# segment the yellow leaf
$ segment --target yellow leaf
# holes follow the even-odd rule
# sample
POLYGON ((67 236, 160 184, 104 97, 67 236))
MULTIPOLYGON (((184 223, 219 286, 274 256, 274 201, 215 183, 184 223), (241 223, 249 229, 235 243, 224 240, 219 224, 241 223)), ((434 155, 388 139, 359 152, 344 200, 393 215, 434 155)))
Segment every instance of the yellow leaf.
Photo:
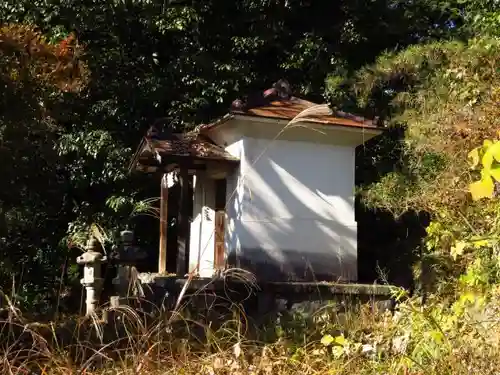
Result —
POLYGON ((334 340, 337 345, 344 346, 347 344, 347 341, 343 335, 342 335, 335 337, 335 339, 334 340))
POLYGON ((494 185, 493 180, 489 177, 485 177, 481 180, 473 183, 469 185, 469 190, 472 196, 472 199, 475 201, 479 200, 483 198, 492 198, 494 191, 494 185))
POLYGON ((496 141, 489 149, 489 150, 497 162, 500 162, 500 142, 496 141))
POLYGON ((457 241, 454 246, 451 247, 450 254, 452 256, 454 260, 456 260, 458 256, 463 255, 465 249, 467 245, 467 243, 463 241, 457 241))
POLYGON ((332 344, 335 340, 331 335, 327 334, 326 336, 325 334, 321 340, 321 344, 325 346, 328 346, 332 344))
POLYGON ((440 331, 436 330, 432 331, 431 331, 430 335, 436 343, 442 343, 444 337, 442 333, 440 331))
POLYGON ((483 147, 485 150, 492 146, 493 142, 490 140, 484 140, 483 143, 483 147))
POLYGON ((472 303, 475 301, 476 297, 474 293, 470 292, 467 292, 460 296, 459 302, 460 302, 465 305, 465 304, 472 303))
POLYGON ((483 166, 486 171, 488 171, 491 169, 494 159, 492 151, 491 153, 491 148, 489 148, 484 154, 481 161, 483 166))
POLYGON ((468 157, 470 161, 471 168, 476 168, 479 163, 480 159, 479 153, 479 149, 477 148, 476 148, 469 152, 468 157))
POLYGON ((489 245, 491 243, 487 240, 478 240, 471 243, 475 248, 479 248, 484 247, 489 245))
POLYGON ((497 166, 489 170, 489 174, 497 181, 500 182, 500 167, 497 166))

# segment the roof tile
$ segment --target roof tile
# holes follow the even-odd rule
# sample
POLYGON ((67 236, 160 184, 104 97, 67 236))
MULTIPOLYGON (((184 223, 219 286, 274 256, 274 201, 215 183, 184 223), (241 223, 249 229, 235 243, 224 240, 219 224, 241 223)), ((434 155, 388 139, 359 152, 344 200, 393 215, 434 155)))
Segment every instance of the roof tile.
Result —
POLYGON ((222 160, 226 160, 237 161, 238 159, 234 157, 224 150, 224 148, 214 144, 198 135, 193 135, 173 134, 167 139, 146 139, 151 149, 163 156, 174 156, 178 157, 185 156, 201 159, 222 160))

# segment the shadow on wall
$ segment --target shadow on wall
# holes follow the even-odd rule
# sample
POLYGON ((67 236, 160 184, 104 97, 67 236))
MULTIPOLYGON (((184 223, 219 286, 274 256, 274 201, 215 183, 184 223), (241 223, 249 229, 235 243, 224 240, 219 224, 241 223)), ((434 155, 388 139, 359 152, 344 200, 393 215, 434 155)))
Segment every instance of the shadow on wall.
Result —
MULTIPOLYGON (((352 188, 353 180, 352 149, 349 147, 320 145, 303 142, 292 142, 276 140, 271 144, 260 159, 253 165, 247 164, 245 168, 245 185, 243 191, 243 198, 241 212, 244 217, 261 218, 293 218, 330 220, 353 223, 355 215, 351 208, 354 201, 354 196, 352 188)), ((266 141, 261 140, 249 139, 248 154, 258 155, 268 145, 266 141)))
MULTIPOLYGON (((355 234, 350 227, 340 227, 336 230, 337 240, 332 235, 327 236, 319 234, 324 230, 322 223, 315 222, 315 231, 308 230, 307 232, 311 237, 311 246, 305 248, 304 243, 293 244, 297 234, 301 230, 300 225, 289 225, 275 222, 259 225, 260 230, 252 226, 253 223, 244 222, 237 225, 238 239, 244 239, 245 244, 255 243, 255 247, 245 246, 238 250, 229 251, 228 260, 229 265, 245 269, 253 273, 260 281, 347 281, 356 279, 356 272, 357 260, 354 246, 343 238, 352 238, 355 234), (273 238, 288 238, 292 240, 280 246, 276 245, 269 241, 260 246, 256 245, 262 242, 264 232, 266 237, 273 238), (314 243, 314 236, 331 239, 328 244, 314 243), (258 239, 255 233, 259 233, 258 239), (338 251, 332 251, 335 247, 338 251)), ((307 242, 307 237, 303 237, 301 242, 307 242)))
POLYGON ((332 159, 342 160, 344 151, 340 148, 331 150, 325 147, 325 152, 332 152, 334 157, 316 158, 319 146, 315 145, 305 145, 303 150, 296 147, 296 152, 290 153, 288 143, 285 150, 279 148, 279 142, 275 142, 255 165, 246 165, 245 185, 228 205, 229 227, 225 240, 228 251, 228 263, 232 266, 244 268, 254 273, 260 280, 273 281, 318 281, 352 281, 357 279, 356 239, 357 233, 352 208, 352 181, 347 176, 352 173, 352 164, 340 163, 332 166, 332 159), (312 147, 315 152, 310 152, 312 147))

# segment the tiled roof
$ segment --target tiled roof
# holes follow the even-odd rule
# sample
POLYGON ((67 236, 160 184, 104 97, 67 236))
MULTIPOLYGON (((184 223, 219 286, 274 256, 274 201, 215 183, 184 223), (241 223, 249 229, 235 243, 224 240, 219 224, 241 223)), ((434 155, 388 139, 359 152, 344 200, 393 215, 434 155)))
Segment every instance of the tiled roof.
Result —
POLYGON ((146 139, 152 149, 160 154, 160 156, 187 156, 200 159, 223 160, 238 160, 225 151, 224 148, 214 144, 207 140, 203 139, 199 136, 194 136, 179 134, 173 134, 172 139, 146 139))
POLYGON ((162 164, 170 164, 178 162, 181 160, 214 161, 222 161, 237 162, 240 160, 232 156, 221 147, 205 139, 201 136, 196 134, 172 134, 167 137, 162 138, 161 136, 155 134, 153 137, 149 136, 144 137, 139 147, 134 156, 129 169, 141 169, 140 164, 149 165, 159 163, 158 157, 159 155, 162 164))
POLYGON ((186 134, 172 134, 162 138, 152 126, 147 136, 143 139, 130 165, 130 169, 148 165, 155 169, 154 164, 158 164, 158 157, 162 158, 162 164, 181 159, 188 160, 214 160, 236 162, 240 161, 227 153, 224 148, 217 145, 204 136, 205 132, 238 116, 251 116, 255 117, 290 121, 300 114, 300 121, 325 125, 350 127, 362 130, 381 130, 376 121, 339 111, 334 111, 326 105, 320 105, 293 96, 288 82, 280 80, 269 89, 243 100, 235 100, 232 104, 230 112, 212 123, 199 125, 194 131, 186 134), (302 111, 311 108, 306 114, 302 111))
MULTIPOLYGON (((237 115, 244 115, 287 120, 291 120, 306 109, 317 105, 317 104, 294 97, 287 99, 275 100, 263 105, 241 109, 232 109, 231 113, 237 115)), ((333 111, 326 107, 321 107, 313 110, 304 117, 301 121, 319 123, 327 125, 335 125, 368 128, 378 128, 375 122, 358 116, 339 111, 333 111)))
POLYGON ((200 126, 199 130, 212 128, 223 122, 226 117, 241 115, 272 119, 292 120, 303 111, 309 108, 317 106, 306 114, 302 115, 300 121, 335 126, 345 126, 357 128, 372 129, 381 129, 377 124, 377 120, 369 120, 362 117, 339 111, 334 111, 326 105, 319 105, 315 103, 292 96, 289 85, 285 80, 280 80, 269 89, 257 95, 252 96, 244 100, 237 99, 233 102, 229 113, 225 118, 220 119, 213 123, 200 126))

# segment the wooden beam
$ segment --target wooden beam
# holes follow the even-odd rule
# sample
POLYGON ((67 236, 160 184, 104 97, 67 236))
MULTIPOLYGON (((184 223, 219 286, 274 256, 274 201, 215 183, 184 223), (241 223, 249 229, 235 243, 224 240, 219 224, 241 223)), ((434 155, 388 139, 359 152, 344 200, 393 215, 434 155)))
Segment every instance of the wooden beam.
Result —
POLYGON ((187 273, 189 257, 189 211, 190 204, 189 200, 193 198, 189 193, 189 179, 188 168, 181 166, 179 179, 181 191, 180 192, 180 204, 178 224, 178 247, 176 267, 176 271, 177 275, 182 277, 187 273))
POLYGON ((159 273, 166 273, 167 257, 167 241, 168 219, 168 192, 167 175, 166 173, 162 175, 161 183, 160 206, 160 234, 159 247, 158 270, 159 273))

